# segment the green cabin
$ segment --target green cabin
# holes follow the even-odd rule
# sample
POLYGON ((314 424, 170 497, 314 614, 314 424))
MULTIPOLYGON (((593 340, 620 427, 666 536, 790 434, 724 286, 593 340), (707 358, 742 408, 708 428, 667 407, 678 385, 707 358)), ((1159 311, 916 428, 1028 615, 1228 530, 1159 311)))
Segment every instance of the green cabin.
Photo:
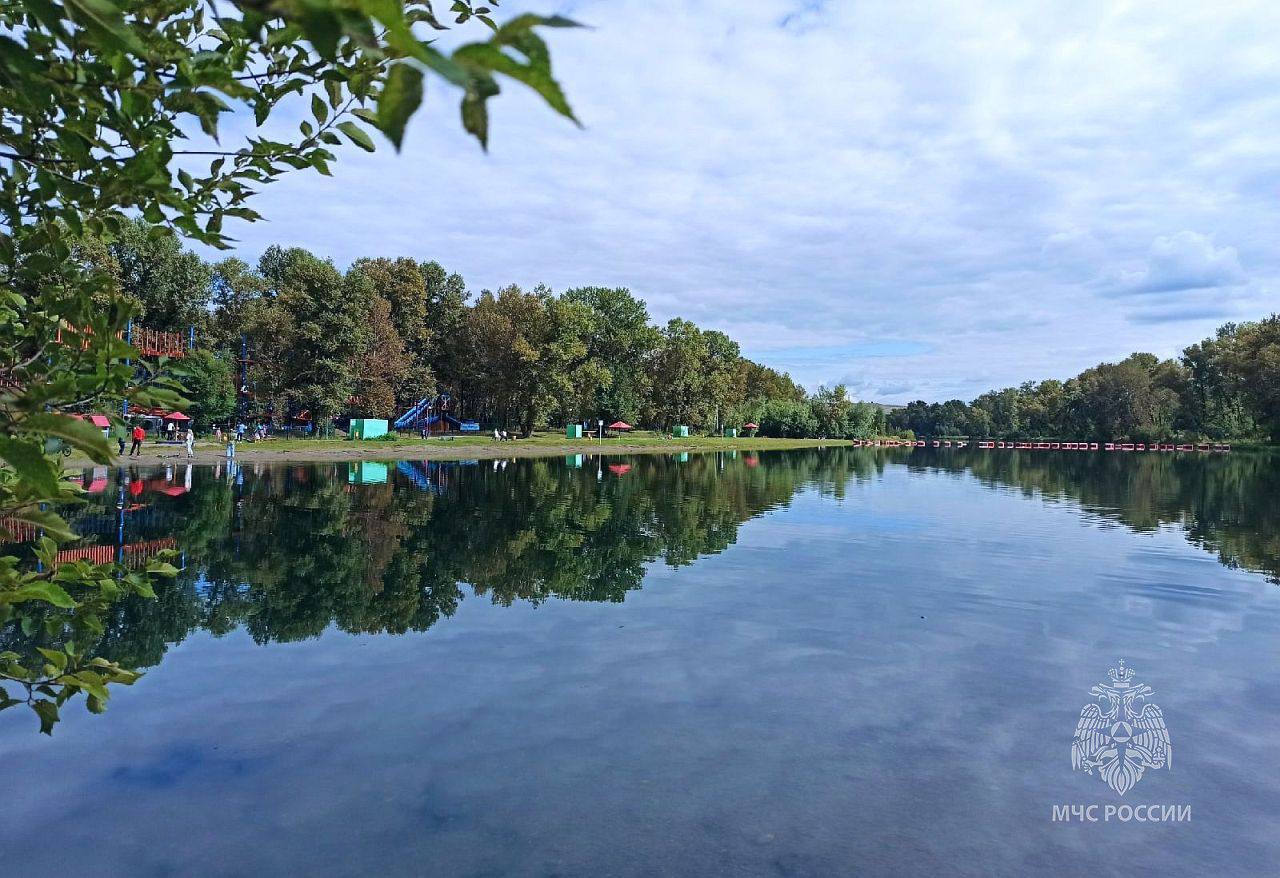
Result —
POLYGON ((388 434, 388 421, 384 419, 351 419, 348 438, 365 440, 379 437, 388 434))

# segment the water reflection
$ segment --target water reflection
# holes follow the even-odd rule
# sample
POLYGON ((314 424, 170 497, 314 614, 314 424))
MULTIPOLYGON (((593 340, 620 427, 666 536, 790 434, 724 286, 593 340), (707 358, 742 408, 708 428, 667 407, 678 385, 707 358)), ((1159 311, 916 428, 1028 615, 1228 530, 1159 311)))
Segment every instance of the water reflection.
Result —
MULTIPOLYGON (((1280 758, 1265 731, 1280 722, 1280 681, 1267 660, 1280 633, 1277 569, 1274 458, 1006 454, 832 449, 822 453, 351 466, 171 469, 86 473, 91 501, 79 514, 95 541, 75 551, 107 551, 136 564, 167 541, 186 555, 187 571, 155 600, 122 604, 95 650, 152 669, 101 717, 73 709, 50 740, 24 722, 0 722, 10 813, 0 832, 8 861, 66 875, 391 874, 472 875, 1082 874, 1255 875, 1274 873, 1280 758), (1155 686, 1179 759, 1127 795, 1124 802, 1192 805, 1191 824, 1066 826, 1050 821, 1053 805, 1120 801, 1070 765, 1070 740, 1091 686, 1121 657, 1155 686), (63 844, 48 846, 47 826, 59 825, 63 844), (1225 570, 1214 558, 1264 574, 1225 570)), ((32 645, 8 629, 0 636, 23 649, 32 645)))
MULTIPOLYGON (((313 466, 235 465, 85 472, 89 504, 70 518, 85 542, 69 552, 139 562, 163 548, 179 548, 186 570, 153 601, 135 600, 119 604, 96 652, 140 667, 157 664, 167 647, 200 628, 220 635, 242 625, 258 642, 291 641, 317 636, 331 625, 352 633, 423 631, 453 614, 466 591, 501 605, 559 599, 618 602, 643 583, 646 565, 657 561, 676 567, 731 546, 743 521, 786 502, 805 484, 839 497, 854 475, 871 475, 883 462, 863 456, 812 451, 778 457, 761 467, 757 455, 650 456, 633 459, 538 460, 447 463, 404 461, 394 464, 360 462, 313 466)), ((17 630, 0 630, 0 648, 32 648, 17 630)))
MULTIPOLYGON (((834 449, 756 455, 723 454, 445 463, 416 461, 295 466, 261 465, 84 471, 89 503, 71 518, 86 540, 68 552, 140 563, 160 549, 177 547, 187 568, 155 601, 131 600, 117 605, 95 653, 139 668, 159 664, 167 648, 199 629, 222 634, 243 626, 258 643, 296 641, 317 636, 330 626, 354 633, 423 631, 452 616, 467 593, 502 605, 558 599, 619 602, 642 585, 650 563, 679 567, 732 546, 743 522, 781 505, 806 486, 841 499, 855 480, 879 477, 887 466, 946 473, 1056 501, 1074 502, 1099 519, 1144 532, 1171 525, 1228 566, 1258 571, 1280 583, 1280 467, 1270 455, 1239 453, 1221 456, 1013 453, 966 451, 834 449)), ((38 644, 11 626, 0 631, 0 648, 27 652, 38 644)))
POLYGON ((1271 582, 1280 583, 1280 458, 1269 452, 1236 452, 1226 455, 1107 453, 998 452, 972 450, 935 452, 904 457, 911 469, 967 473, 988 485, 1014 487, 1049 500, 1060 499, 1076 503, 1089 512, 1142 533, 1166 526, 1179 527, 1190 542, 1215 554, 1224 566, 1263 572, 1271 582))

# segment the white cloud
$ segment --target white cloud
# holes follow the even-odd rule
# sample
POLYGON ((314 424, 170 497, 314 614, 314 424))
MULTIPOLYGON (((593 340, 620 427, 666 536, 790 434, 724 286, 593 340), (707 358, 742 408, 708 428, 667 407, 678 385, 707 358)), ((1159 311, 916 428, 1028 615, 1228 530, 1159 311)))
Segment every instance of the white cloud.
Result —
POLYGON ((1183 231, 1171 236, 1157 237, 1152 244, 1146 266, 1138 271, 1121 273, 1118 292, 1128 294, 1163 293, 1233 286, 1245 283, 1247 279, 1235 247, 1216 247, 1208 237, 1191 231, 1183 231))
POLYGON ((332 179, 300 174, 268 189, 255 206, 272 222, 236 229, 250 258, 273 241, 306 246, 343 262, 371 253, 435 258, 479 288, 509 283, 624 284, 646 299, 656 320, 681 315, 711 327, 742 330, 744 350, 812 386, 844 380, 890 399, 965 397, 1030 378, 1061 377, 1140 348, 1167 355, 1210 332, 1218 319, 1202 293, 1171 293, 1165 320, 1137 300, 1112 295, 1123 271, 1130 288, 1231 283, 1233 314, 1257 317, 1273 308, 1280 215, 1274 132, 1280 128, 1280 8, 1270 4, 975 2, 916 4, 642 0, 585 0, 563 7, 527 0, 502 6, 504 16, 529 8, 565 12, 597 28, 550 34, 557 71, 586 127, 581 131, 559 120, 514 82, 493 105, 491 152, 486 157, 458 130, 454 97, 441 86, 429 91, 428 109, 411 123, 405 153, 344 151, 332 179), (828 355, 885 339, 912 344, 895 358, 828 355))

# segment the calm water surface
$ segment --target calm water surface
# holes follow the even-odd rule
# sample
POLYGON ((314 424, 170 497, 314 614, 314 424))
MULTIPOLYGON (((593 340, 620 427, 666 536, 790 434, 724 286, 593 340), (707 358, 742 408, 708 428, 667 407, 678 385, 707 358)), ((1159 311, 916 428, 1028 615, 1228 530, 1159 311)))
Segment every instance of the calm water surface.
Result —
MULTIPOLYGON (((1280 861, 1280 459, 1261 456, 831 450, 788 453, 457 464, 406 463, 86 472, 91 499, 78 524, 103 544, 116 544, 120 498, 129 558, 170 544, 185 554, 185 573, 155 601, 122 606, 97 651, 150 669, 135 687, 118 689, 105 716, 70 707, 51 738, 39 735, 30 712, 0 713, 1 845, 4 876, 317 875, 1277 875, 1280 861), (1082 708, 1120 658, 1155 692, 1176 754, 1169 769, 1151 770, 1122 799, 1098 778, 1071 770, 1071 741, 1082 708), (1053 822, 1056 805, 1189 805, 1190 823, 1053 822)), ((30 648, 19 633, 0 628, 0 648, 30 648)))

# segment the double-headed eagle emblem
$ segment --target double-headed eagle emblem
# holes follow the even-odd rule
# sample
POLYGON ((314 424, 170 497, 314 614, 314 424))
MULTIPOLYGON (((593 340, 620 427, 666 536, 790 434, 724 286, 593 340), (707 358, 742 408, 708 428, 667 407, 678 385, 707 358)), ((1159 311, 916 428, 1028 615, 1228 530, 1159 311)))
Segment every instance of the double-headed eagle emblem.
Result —
POLYGON ((1147 685, 1133 682, 1134 671, 1121 660, 1108 674, 1111 681, 1095 685, 1090 691, 1097 701, 1082 708, 1072 745, 1072 770, 1082 770, 1091 775, 1095 772, 1116 792, 1122 796, 1136 785, 1148 769, 1168 768, 1171 763, 1171 742, 1161 709, 1147 700, 1154 690, 1147 685))

